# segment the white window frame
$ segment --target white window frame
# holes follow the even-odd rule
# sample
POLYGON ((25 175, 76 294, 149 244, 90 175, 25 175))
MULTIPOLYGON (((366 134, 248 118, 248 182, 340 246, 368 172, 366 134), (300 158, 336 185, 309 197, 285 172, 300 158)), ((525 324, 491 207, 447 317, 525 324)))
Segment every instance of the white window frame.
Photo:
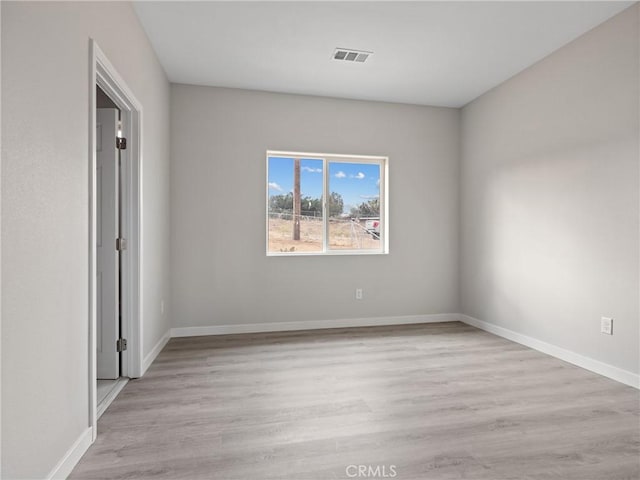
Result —
POLYGON ((389 158, 385 156, 376 156, 341 154, 314 153, 274 150, 266 150, 266 206, 265 210, 266 228, 266 255, 277 257, 309 256, 344 255, 384 255, 389 253, 389 225, 388 178, 389 158), (323 161, 323 251, 311 252, 269 252, 269 157, 303 158, 323 161), (327 200, 330 194, 329 175, 329 163, 345 163, 380 164, 380 220, 382 227, 380 231, 380 249, 340 249, 330 250, 329 245, 329 221, 327 200))

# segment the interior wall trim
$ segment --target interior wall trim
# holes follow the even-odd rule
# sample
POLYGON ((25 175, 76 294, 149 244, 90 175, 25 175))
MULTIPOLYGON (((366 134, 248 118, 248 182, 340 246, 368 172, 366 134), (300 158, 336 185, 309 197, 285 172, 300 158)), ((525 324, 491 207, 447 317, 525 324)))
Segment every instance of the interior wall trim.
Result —
POLYGON ((433 323, 459 321, 459 314, 426 314, 424 315, 392 316, 344 319, 262 323, 223 325, 171 328, 171 337, 180 337, 235 334, 244 333, 259 333, 289 331, 312 330, 353 327, 382 326, 409 324, 433 323))
MULTIPOLYGON (((640 389, 640 375, 543 341, 464 314, 453 313, 361 318, 289 322, 278 322, 243 324, 199 326, 172 328, 170 332, 170 338, 181 337, 251 333, 260 333, 356 327, 375 326, 387 326, 409 324, 431 323, 461 321, 466 324, 528 347, 637 389, 640 389)), ((157 356, 159 346, 164 340, 164 336, 152 352, 157 356)))
POLYGON ((523 345, 585 369, 619 382, 640 390, 640 375, 577 353, 543 341, 473 317, 464 314, 460 314, 458 319, 462 322, 493 334, 523 345))
POLYGON ((73 469, 93 442, 93 435, 92 428, 88 427, 82 433, 52 470, 46 477, 47 480, 60 479, 66 479, 71 473, 73 469))
POLYGON ((159 354, 171 338, 171 330, 167 330, 165 333, 151 350, 144 358, 142 364, 142 370, 141 374, 144 375, 155 359, 159 354))

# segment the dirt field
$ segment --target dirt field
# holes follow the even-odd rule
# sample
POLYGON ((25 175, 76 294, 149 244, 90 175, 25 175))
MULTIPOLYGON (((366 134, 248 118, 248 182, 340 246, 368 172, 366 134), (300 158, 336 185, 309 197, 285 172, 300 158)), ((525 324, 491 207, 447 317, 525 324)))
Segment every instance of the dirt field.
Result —
MULTIPOLYGON (((291 247, 296 252, 317 252, 322 251, 322 219, 304 219, 301 223, 300 234, 302 240, 296 241, 292 240, 293 221, 287 219, 269 218, 269 252, 278 252, 291 251, 291 247)), ((380 241, 373 238, 357 225, 352 225, 350 220, 330 220, 329 231, 329 249, 380 249, 380 241)))

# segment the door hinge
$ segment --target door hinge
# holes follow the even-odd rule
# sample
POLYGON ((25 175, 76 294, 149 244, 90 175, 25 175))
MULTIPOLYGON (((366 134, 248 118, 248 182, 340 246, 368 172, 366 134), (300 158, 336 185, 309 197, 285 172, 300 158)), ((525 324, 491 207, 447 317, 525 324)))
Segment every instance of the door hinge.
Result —
POLYGON ((121 338, 116 341, 117 352, 122 352, 126 350, 127 350, 127 340, 123 338, 121 338))
POLYGON ((116 137, 116 148, 122 150, 126 149, 126 147, 127 141, 126 143, 126 138, 122 137, 116 137))
POLYGON ((127 244, 126 239, 122 238, 117 238, 116 241, 116 250, 119 251, 123 251, 127 249, 127 244))

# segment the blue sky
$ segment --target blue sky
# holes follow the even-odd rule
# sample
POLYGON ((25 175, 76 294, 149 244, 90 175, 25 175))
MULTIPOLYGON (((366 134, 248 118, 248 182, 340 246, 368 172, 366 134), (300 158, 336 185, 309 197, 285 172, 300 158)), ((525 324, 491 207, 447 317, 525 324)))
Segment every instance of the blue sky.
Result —
MULTIPOLYGON (((378 165, 372 164, 329 162, 329 181, 330 191, 339 193, 342 197, 345 205, 344 210, 347 214, 352 206, 356 206, 371 199, 379 197, 379 189, 380 169, 378 165)), ((285 194, 293 191, 293 158, 269 157, 269 166, 268 179, 270 196, 274 195, 285 194)), ((301 186, 302 196, 308 196, 319 199, 322 195, 323 173, 323 160, 313 159, 301 159, 301 186)))

